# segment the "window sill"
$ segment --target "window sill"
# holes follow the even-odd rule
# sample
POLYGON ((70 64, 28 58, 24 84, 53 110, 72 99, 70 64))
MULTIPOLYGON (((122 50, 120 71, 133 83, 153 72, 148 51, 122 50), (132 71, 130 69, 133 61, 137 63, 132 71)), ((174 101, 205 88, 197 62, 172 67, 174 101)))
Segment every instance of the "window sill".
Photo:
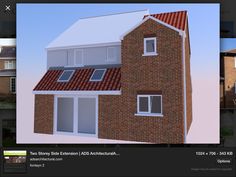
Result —
POLYGON ((135 116, 143 116, 156 117, 163 117, 163 114, 157 114, 143 113, 136 113, 135 116))
POLYGON ((142 54, 142 56, 157 56, 159 54, 157 53, 146 53, 142 54))

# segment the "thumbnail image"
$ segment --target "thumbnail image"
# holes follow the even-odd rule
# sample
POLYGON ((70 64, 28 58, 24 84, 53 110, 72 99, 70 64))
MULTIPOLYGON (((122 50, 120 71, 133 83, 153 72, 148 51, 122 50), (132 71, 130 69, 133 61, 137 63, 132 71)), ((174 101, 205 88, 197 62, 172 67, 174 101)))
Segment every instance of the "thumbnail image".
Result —
POLYGON ((14 38, 16 37, 15 33, 16 35, 16 25, 15 20, 11 19, 13 20, 8 19, 10 20, 0 20, 0 38, 14 38))
POLYGON ((0 145, 7 146, 14 145, 16 140, 16 109, 15 111, 16 105, 16 54, 16 50, 15 39, 0 38, 0 145))
POLYGON ((16 146, 16 110, 14 109, 0 109, 0 144, 1 145, 4 147, 16 146))
POLYGON ((235 142, 236 136, 236 69, 235 71, 236 65, 236 39, 232 38, 223 38, 221 39, 221 43, 220 72, 220 115, 221 119, 220 128, 221 140, 222 144, 226 147, 235 147, 236 145, 236 140, 235 142))
POLYGON ((12 173, 16 174, 21 173, 26 173, 26 154, 27 154, 26 150, 4 150, 3 153, 4 158, 3 163, 3 172, 6 173, 12 173))
MULTIPOLYGON (((38 34, 38 24, 32 22, 33 18, 44 18, 33 14, 34 7, 46 15, 53 5, 44 5, 39 7, 32 5, 23 5, 17 5, 17 36, 21 36, 17 40, 18 83, 17 92, 17 143, 139 143, 170 144, 197 143, 219 143, 219 136, 218 93, 211 88, 219 87, 217 69, 220 61, 210 60, 204 57, 219 57, 219 5, 188 5, 146 4, 133 6, 127 5, 113 5, 107 4, 103 7, 95 5, 81 5, 73 6, 74 10, 78 12, 80 8, 97 9, 94 14, 78 13, 67 17, 72 23, 58 21, 54 27, 46 21, 42 26, 49 25, 39 32, 40 36, 32 34, 38 34), (202 41, 198 38, 200 28, 205 21, 197 15, 195 9, 204 10, 207 15, 212 10, 212 15, 208 15, 206 20, 212 21, 211 29, 201 34, 202 41), (201 132, 204 128, 206 122, 211 123, 212 134, 207 137, 201 132), (199 66, 209 61, 211 69, 204 72, 204 67, 199 66), (22 121, 31 119, 28 129, 23 128, 22 121), (207 43, 209 51, 203 48, 202 42, 207 43), (27 34, 22 29, 28 25, 27 34), (210 100, 205 100, 206 95, 211 96, 210 100), (209 105, 207 110, 201 105, 209 105), (200 78, 204 78, 204 82, 199 82, 200 78), (30 44, 30 52, 26 48, 30 44), (197 29, 194 23, 199 23, 197 29), (205 34, 208 40, 203 39, 205 34), (30 17, 26 14, 33 13, 30 17), (62 27, 57 30, 57 25, 62 27), (98 13, 96 11, 105 9, 98 13), (120 7, 124 8, 121 12, 120 7)), ((65 12, 69 5, 54 5, 55 14, 60 11, 65 12)))
POLYGON ((221 101, 221 108, 231 108, 236 109, 236 94, 235 96, 236 90, 236 73, 235 69, 236 65, 236 49, 232 49, 232 50, 221 52, 221 68, 220 77, 221 101))
POLYGON ((0 39, 0 109, 15 109, 15 102, 16 84, 16 52, 15 39, 0 39))
POLYGON ((221 38, 235 38, 236 36, 236 27, 235 10, 235 2, 233 1, 223 1, 221 4, 221 35, 220 33, 221 38))

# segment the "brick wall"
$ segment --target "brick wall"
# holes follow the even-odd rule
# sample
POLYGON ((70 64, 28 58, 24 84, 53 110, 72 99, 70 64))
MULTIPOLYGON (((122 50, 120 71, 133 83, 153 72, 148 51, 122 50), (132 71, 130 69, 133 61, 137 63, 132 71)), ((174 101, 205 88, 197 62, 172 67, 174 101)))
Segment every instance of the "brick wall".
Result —
POLYGON ((236 99, 235 89, 235 85, 234 85, 236 81, 236 70, 234 61, 234 57, 232 56, 224 56, 224 82, 225 100, 225 107, 228 108, 236 108, 236 105, 233 100, 236 99))
POLYGON ((52 134, 53 132, 53 108, 54 96, 52 95, 35 95, 35 113, 34 128, 34 132, 37 133, 41 133, 52 134))
POLYGON ((5 77, 1 76, 0 79, 0 94, 11 94, 10 89, 10 77, 5 77))
POLYGON ((6 61, 1 59, 0 62, 0 69, 5 69, 4 64, 5 62, 6 61))
MULTIPOLYGON (((152 20, 148 20, 126 36, 122 42, 122 65, 121 72, 122 96, 99 96, 99 138, 117 139, 124 140, 140 141, 158 143, 183 143, 184 139, 183 88, 183 77, 181 37, 178 32, 176 32, 162 25, 158 24, 152 20), (137 111, 137 92, 143 90, 155 92, 162 92, 163 106, 163 117, 143 117, 134 115, 137 111), (143 52, 143 43, 144 37, 149 35, 155 35, 157 38, 157 49, 158 55, 146 57, 142 56, 143 52)), ((188 77, 188 84, 191 80, 188 77)))

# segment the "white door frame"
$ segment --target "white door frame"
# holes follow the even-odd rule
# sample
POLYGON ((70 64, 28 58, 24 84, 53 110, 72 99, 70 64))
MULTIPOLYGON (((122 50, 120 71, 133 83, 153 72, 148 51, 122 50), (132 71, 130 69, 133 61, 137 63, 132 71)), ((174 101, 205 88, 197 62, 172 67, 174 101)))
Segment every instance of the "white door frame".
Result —
POLYGON ((83 136, 98 137, 98 95, 54 95, 54 108, 53 125, 53 134, 74 135, 78 136, 83 136), (83 133, 78 133, 78 98, 95 98, 95 134, 83 133), (57 108, 58 98, 73 98, 73 107, 74 105, 73 114, 73 132, 68 132, 58 131, 57 128, 57 108))

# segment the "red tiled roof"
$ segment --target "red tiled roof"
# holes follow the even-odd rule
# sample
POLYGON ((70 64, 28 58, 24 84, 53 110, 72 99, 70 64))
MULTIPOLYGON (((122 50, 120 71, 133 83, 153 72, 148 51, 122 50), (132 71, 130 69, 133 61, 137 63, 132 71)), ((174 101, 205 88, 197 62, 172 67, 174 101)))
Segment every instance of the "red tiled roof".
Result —
POLYGON ((75 71, 73 75, 69 81, 67 82, 57 82, 57 81, 61 75, 64 70, 63 69, 49 70, 46 73, 34 89, 34 91, 104 91, 102 90, 107 91, 120 90, 121 86, 120 82, 121 76, 120 67, 115 67, 117 68, 107 68, 107 69, 102 81, 89 81, 91 76, 93 73, 95 69, 93 68, 83 68, 75 69, 75 71))
POLYGON ((144 16, 144 18, 148 16, 151 16, 157 18, 157 19, 166 23, 176 28, 181 30, 185 30, 185 26, 187 21, 186 18, 187 20, 187 11, 179 11, 177 12, 171 12, 167 13, 153 14, 144 16))

